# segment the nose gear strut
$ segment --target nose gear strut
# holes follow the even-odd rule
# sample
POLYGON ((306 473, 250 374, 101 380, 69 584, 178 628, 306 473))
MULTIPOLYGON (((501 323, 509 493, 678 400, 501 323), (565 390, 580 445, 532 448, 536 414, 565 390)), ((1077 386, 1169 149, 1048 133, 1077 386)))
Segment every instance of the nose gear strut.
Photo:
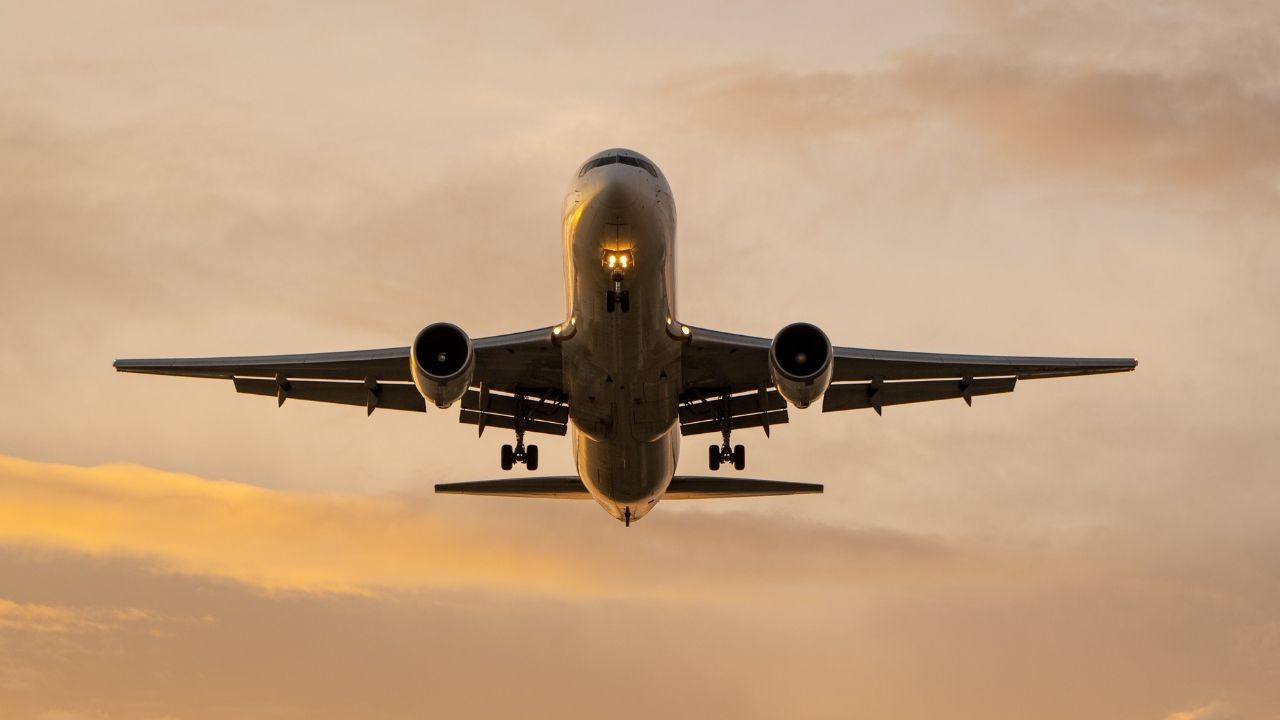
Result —
POLYGON ((606 311, 610 313, 614 312, 615 306, 619 306, 622 312, 629 312, 629 291, 622 289, 623 274, 619 273, 614 273, 611 278, 613 282, 613 289, 607 291, 606 298, 606 311))

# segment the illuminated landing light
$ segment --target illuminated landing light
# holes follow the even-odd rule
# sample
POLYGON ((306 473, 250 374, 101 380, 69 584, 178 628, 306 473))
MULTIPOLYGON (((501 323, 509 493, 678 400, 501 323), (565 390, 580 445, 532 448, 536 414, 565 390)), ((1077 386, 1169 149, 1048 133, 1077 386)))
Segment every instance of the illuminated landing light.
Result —
POLYGON ((630 250, 604 250, 602 254, 602 264, 606 269, 611 270, 626 271, 634 266, 634 259, 630 250))
POLYGON ((691 329, 687 326, 681 325, 681 334, 686 337, 691 336, 691 329))

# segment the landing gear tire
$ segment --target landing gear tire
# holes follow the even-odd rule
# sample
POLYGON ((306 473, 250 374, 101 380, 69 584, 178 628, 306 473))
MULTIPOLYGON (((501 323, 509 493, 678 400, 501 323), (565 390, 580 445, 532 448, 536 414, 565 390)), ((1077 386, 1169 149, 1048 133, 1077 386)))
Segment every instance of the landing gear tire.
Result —
POLYGON ((618 300, 617 294, 612 290, 608 290, 606 297, 606 311, 609 313, 613 313, 618 300))
POLYGON ((715 445, 709 445, 709 469, 712 471, 718 471, 721 465, 721 451, 719 447, 715 445))
POLYGON ((745 468, 745 447, 742 445, 736 445, 733 450, 733 456, 732 460, 734 468, 740 471, 745 468))
POLYGON ((512 468, 514 460, 514 452, 511 445, 503 445, 501 449, 501 466, 504 471, 510 471, 512 468))
POLYGON ((619 300, 621 311, 625 313, 629 312, 629 291, 625 290, 621 292, 619 300))
POLYGON ((530 445, 526 447, 525 464, 529 471, 536 471, 538 467, 538 445, 530 445))

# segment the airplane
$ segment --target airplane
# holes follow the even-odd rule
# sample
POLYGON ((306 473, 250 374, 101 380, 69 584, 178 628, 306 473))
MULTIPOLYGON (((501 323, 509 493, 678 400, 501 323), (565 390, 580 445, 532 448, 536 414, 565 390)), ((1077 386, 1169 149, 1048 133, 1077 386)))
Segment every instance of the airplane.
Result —
POLYGON ((460 403, 459 422, 514 432, 514 443, 501 446, 500 465, 505 472, 517 464, 536 472, 539 462, 538 445, 525 443, 526 433, 571 436, 577 476, 533 476, 437 484, 436 493, 593 500, 626 526, 645 516, 661 500, 822 493, 822 484, 716 476, 676 476, 681 436, 719 434, 721 442, 708 446, 708 470, 745 469, 745 446, 731 442, 734 431, 760 427, 765 435, 788 421, 788 408, 803 409, 821 401, 822 413, 869 408, 880 414, 885 406, 952 399, 1011 392, 1018 380, 1133 371, 1138 363, 1132 358, 1068 358, 942 354, 835 347, 822 329, 806 321, 787 324, 772 338, 752 337, 686 325, 677 316, 675 274, 676 211, 669 183, 657 165, 638 152, 615 147, 592 155, 575 173, 563 205, 562 219, 567 308, 562 323, 527 331, 473 339, 454 323, 434 322, 425 326, 407 347, 295 355, 115 360, 117 371, 232 380, 236 392, 276 397, 278 406, 291 399, 365 406, 368 415, 378 408, 425 412, 428 404, 444 410, 460 403))

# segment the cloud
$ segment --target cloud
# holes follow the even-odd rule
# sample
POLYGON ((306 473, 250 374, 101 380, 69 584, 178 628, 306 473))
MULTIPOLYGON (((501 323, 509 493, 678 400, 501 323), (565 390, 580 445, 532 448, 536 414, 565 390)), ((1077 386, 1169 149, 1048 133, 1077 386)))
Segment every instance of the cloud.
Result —
POLYGON ((1029 62, 1016 63, 963 54, 915 53, 902 56, 887 70, 860 74, 839 72, 803 73, 751 66, 719 68, 674 78, 656 88, 657 94, 702 125, 751 142, 804 142, 829 145, 835 137, 863 133, 900 137, 906 127, 915 138, 927 137, 930 127, 954 133, 953 144, 963 147, 965 135, 977 139, 986 150, 985 156, 1032 176, 1080 177, 1132 185, 1190 189, 1226 196, 1274 197, 1280 184, 1280 99, 1246 88, 1231 76, 1210 73, 1168 74, 1029 62))
POLYGON ((148 621, 154 619, 148 611, 135 608, 101 608, 21 603, 0 597, 0 631, 10 630, 51 633, 89 632, 114 630, 124 624, 148 621))
POLYGON ((589 596, 634 595, 692 601, 715 594, 759 587, 766 597, 773 581, 784 581, 782 588, 811 584, 887 582, 922 569, 946 569, 962 556, 936 539, 877 528, 851 530, 741 515, 667 511, 663 527, 620 528, 589 503, 528 503, 522 512, 490 517, 486 500, 451 502, 447 513, 435 504, 409 498, 288 493, 123 464, 84 468, 0 456, 0 544, 53 548, 92 555, 147 558, 163 571, 230 579, 266 589, 365 594, 431 588, 490 587, 547 595, 589 596), (723 580, 712 588, 699 580, 713 567, 723 580))
POLYGON ((1201 707, 1190 710, 1172 713, 1166 716, 1164 720, 1243 720, 1243 716, 1239 714, 1227 703, 1215 701, 1201 707))
POLYGON ((1210 74, 1170 76, 1151 72, 964 61, 945 57, 908 58, 890 78, 917 103, 921 113, 936 113, 980 135, 1003 155, 1040 171, 1071 172, 1143 183, 1274 195, 1280 175, 1280 100, 1246 90, 1230 77, 1210 74))

